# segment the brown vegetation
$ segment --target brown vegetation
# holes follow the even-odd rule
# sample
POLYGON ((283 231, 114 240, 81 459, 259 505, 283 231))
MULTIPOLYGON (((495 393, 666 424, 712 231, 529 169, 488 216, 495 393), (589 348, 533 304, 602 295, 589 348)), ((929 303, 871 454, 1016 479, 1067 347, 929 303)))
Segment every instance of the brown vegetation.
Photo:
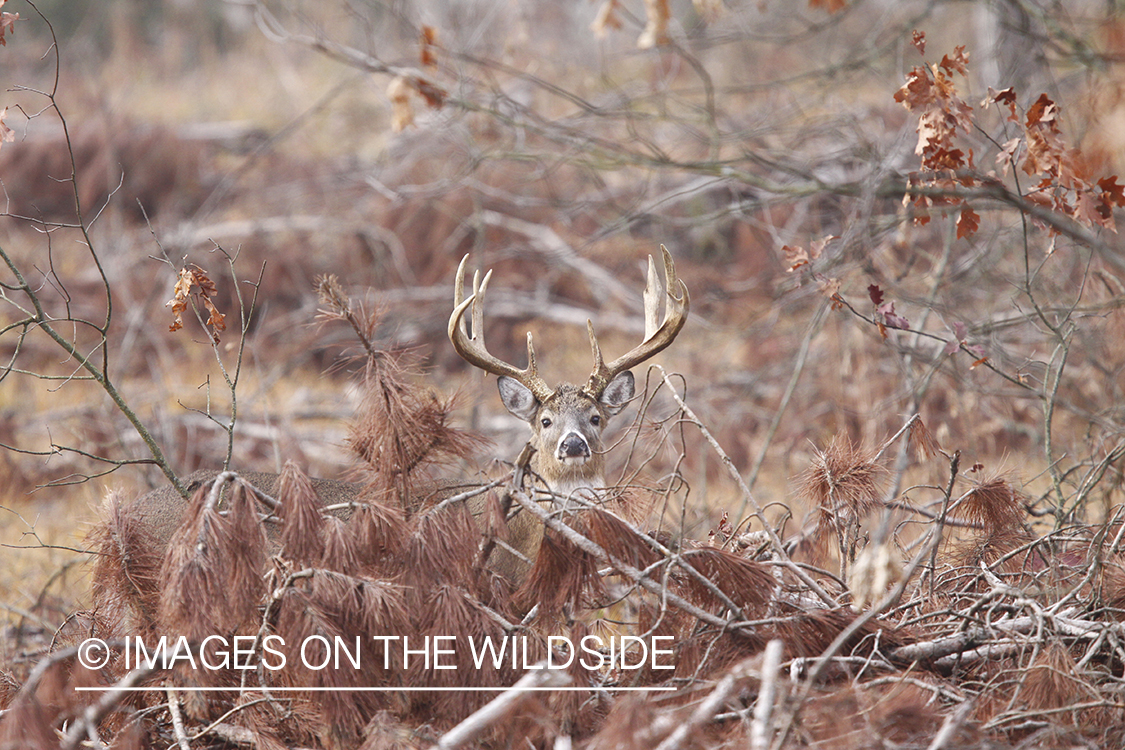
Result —
POLYGON ((1120 241, 1120 16, 1112 8, 942 4, 520 3, 477 16, 472 3, 300 4, 290 15, 269 3, 209 9, 116 0, 97 12, 0 0, 0 64, 18 86, 0 102, 0 252, 3 256, 0 403, 6 576, 0 577, 0 747, 662 747, 1115 747, 1125 743, 1121 639, 1125 613, 1125 525, 1122 521, 1125 287, 1120 241), (536 494, 535 465, 516 459, 527 432, 503 420, 491 383, 469 375, 447 339, 449 285, 464 254, 497 273, 485 323, 492 355, 519 364, 532 330, 545 372, 586 369, 588 318, 606 352, 626 351, 645 335, 645 314, 631 281, 661 243, 692 293, 692 318, 656 366, 637 370, 632 425, 607 435, 604 494, 561 510, 536 494), (295 644, 384 635, 527 638, 519 663, 475 670, 464 647, 447 656, 459 670, 437 670, 376 639, 357 670, 302 668, 295 644), (133 669, 119 639, 184 634, 190 658, 221 657, 205 635, 243 636, 258 660, 283 639, 286 670, 133 669), (672 670, 605 662, 596 669, 524 670, 587 636, 627 639, 626 664, 667 646, 672 670), (127 499, 157 486, 190 513, 159 545, 127 499), (511 517, 527 520, 541 542, 515 581, 489 564, 518 542, 511 517), (77 646, 94 635, 110 642, 110 661, 95 671, 77 665, 77 646), (322 513, 322 496, 340 483, 308 476, 347 478, 349 512, 322 513), (510 689, 500 694, 444 691, 467 686, 510 689))

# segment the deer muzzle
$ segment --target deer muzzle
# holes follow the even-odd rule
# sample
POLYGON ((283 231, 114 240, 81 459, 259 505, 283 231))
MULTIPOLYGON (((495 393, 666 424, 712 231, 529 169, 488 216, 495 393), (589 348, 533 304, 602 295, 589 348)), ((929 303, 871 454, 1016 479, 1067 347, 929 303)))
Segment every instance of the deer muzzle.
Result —
POLYGON ((566 461, 574 459, 579 459, 583 461, 589 458, 591 453, 587 440, 580 434, 576 432, 570 432, 561 439, 558 445, 557 455, 560 460, 566 461))

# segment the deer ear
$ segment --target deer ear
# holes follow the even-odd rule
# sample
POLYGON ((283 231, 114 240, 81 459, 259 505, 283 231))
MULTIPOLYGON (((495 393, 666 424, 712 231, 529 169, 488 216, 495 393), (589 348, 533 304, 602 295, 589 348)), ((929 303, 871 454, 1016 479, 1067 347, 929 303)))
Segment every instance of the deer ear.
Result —
POLYGON ((599 400, 606 412, 611 416, 615 415, 622 410, 628 401, 634 397, 635 385, 634 377, 630 371, 624 371, 615 377, 606 387, 599 400))
POLYGON ((501 399, 505 407, 515 416, 526 422, 530 422, 534 419, 540 405, 530 389, 511 377, 505 376, 500 376, 497 381, 501 399))

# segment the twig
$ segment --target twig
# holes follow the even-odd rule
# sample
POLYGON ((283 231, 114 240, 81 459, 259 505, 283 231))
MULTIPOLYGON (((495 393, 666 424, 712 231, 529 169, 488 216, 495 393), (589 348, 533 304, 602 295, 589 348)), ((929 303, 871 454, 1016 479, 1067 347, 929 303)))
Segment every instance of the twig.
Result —
POLYGON ((732 461, 712 434, 689 406, 684 402, 672 384, 666 371, 658 365, 654 365, 660 372, 673 398, 684 414, 701 432, 737 484, 744 497, 754 508, 754 515, 758 517, 767 533, 780 562, 831 608, 838 606, 838 602, 801 568, 792 562, 785 550, 783 543, 765 517, 762 508, 752 494, 732 461))
MULTIPOLYGON (((688 719, 679 726, 657 746, 656 750, 678 750, 684 743, 698 728, 712 719, 729 697, 740 681, 750 674, 750 665, 753 660, 744 660, 730 669, 710 693, 696 708, 688 719)), ((775 642, 780 649, 781 641, 771 641, 771 647, 775 642)))
POLYGON ((179 697, 175 690, 169 685, 166 689, 166 694, 168 699, 167 704, 177 742, 181 750, 192 750, 185 729, 182 714, 180 708, 179 697))
POLYGON ((951 714, 947 716, 942 726, 926 750, 942 750, 947 747, 954 737, 956 733, 966 722, 973 707, 972 701, 965 701, 951 714))
POLYGON ((732 629, 732 622, 719 617, 696 606, 670 591, 662 584, 649 578, 646 573, 611 555, 599 545, 558 519, 542 508, 531 498, 523 492, 514 488, 510 490, 512 496, 523 508, 537 517, 549 528, 559 533, 576 546, 603 562, 607 562, 620 572, 647 590, 696 618, 724 630, 732 629))
MULTIPOLYGON (((761 449, 752 466, 746 483, 748 490, 754 486, 770 446, 793 396, 806 364, 812 341, 820 331, 830 305, 826 299, 817 310, 809 324, 804 337, 802 338, 788 383, 772 419, 763 437, 761 449)), ((749 495, 744 495, 743 503, 739 510, 739 518, 744 515, 749 499, 749 495)))
POLYGON ((571 678, 566 672, 556 669, 547 669, 544 661, 534 667, 510 688, 482 707, 446 733, 432 746, 430 750, 449 750, 466 745, 504 717, 541 688, 548 687, 561 687, 571 683, 571 678))
MULTIPOLYGON (((97 737, 97 726, 100 720, 131 694, 130 689, 159 670, 156 666, 145 666, 132 670, 110 688, 103 693, 98 701, 86 707, 68 729, 60 746, 62 750, 74 750, 82 743, 83 737, 89 737, 96 746, 101 744, 97 737)), ((153 659, 154 664, 160 663, 163 657, 153 659)))
POLYGON ((764 652, 761 670, 761 683, 750 727, 750 750, 768 750, 772 735, 770 724, 776 689, 776 680, 782 653, 783 641, 774 638, 767 645, 764 652))
MULTIPOLYGON (((905 589, 907 584, 923 560, 930 556, 940 542, 941 536, 939 529, 935 528, 931 531, 929 544, 923 546, 909 563, 898 582, 883 598, 876 606, 860 615, 841 631, 821 655, 820 660, 810 673, 791 709, 773 747, 782 748, 813 686, 819 678, 830 661, 829 657, 833 656, 857 633, 869 622, 898 601, 905 589)), ((955 451, 950 462, 950 478, 948 494, 951 490, 959 469, 960 453, 955 451)))

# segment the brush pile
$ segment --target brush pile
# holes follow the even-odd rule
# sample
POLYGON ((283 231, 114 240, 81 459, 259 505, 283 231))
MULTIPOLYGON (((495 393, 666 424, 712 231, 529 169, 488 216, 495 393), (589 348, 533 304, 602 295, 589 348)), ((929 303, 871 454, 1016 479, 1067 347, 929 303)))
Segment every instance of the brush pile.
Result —
MULTIPOLYGON (((369 350, 365 410, 354 426, 351 443, 367 486, 355 508, 321 510, 309 479, 289 462, 271 498, 233 472, 200 486, 190 500, 191 516, 159 555, 126 505, 115 504, 98 532, 93 611, 74 618, 53 649, 12 696, 0 722, 0 747, 73 747, 112 742, 113 747, 443 747, 577 744, 586 747, 948 747, 1113 746, 1125 742, 1120 675, 1125 665, 1125 522, 1039 531, 1024 499, 1003 476, 962 483, 959 453, 945 454, 917 416, 876 452, 838 439, 812 460, 797 489, 819 511, 805 532, 783 541, 760 508, 751 515, 763 528, 748 532, 723 521, 705 544, 648 529, 659 493, 634 486, 613 488, 599 501, 555 513, 520 464, 493 481, 453 485, 434 481, 435 468, 471 453, 475 438, 449 427, 449 407, 393 356, 369 350), (537 516, 547 531, 528 575, 517 583, 493 572, 487 558, 507 537, 507 517, 518 512, 537 516), (884 455, 901 440, 918 458, 946 466, 946 483, 886 499, 884 455), (91 666, 90 638, 105 644, 105 658, 91 666)), ((678 418, 691 423, 695 416, 677 393, 678 418)))

